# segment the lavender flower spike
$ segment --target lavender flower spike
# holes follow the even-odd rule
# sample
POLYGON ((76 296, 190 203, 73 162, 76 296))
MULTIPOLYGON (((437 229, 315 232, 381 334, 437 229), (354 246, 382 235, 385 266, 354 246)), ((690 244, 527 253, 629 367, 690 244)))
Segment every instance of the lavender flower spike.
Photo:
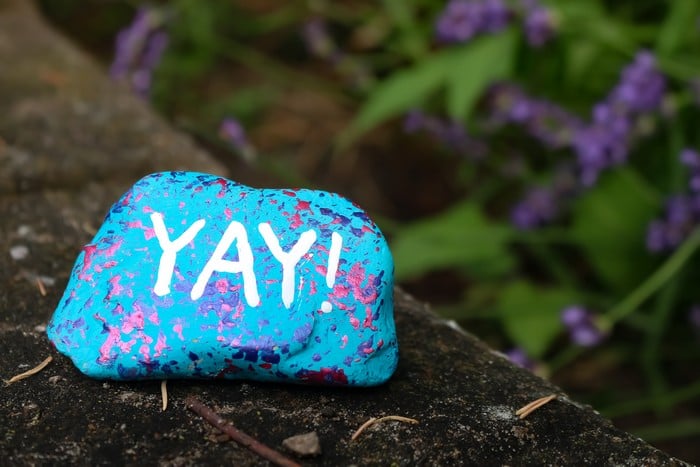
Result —
POLYGON ((555 33, 555 25, 553 17, 551 13, 548 9, 541 7, 536 7, 527 13, 524 24, 525 34, 528 44, 534 47, 541 47, 553 37, 555 33))
POLYGON ((131 24, 120 32, 117 37, 115 49, 115 57, 110 69, 110 74, 113 79, 128 82, 133 90, 143 97, 147 96, 151 86, 152 74, 168 44, 168 35, 160 29, 162 25, 162 17, 156 11, 145 8, 140 8, 131 24))
POLYGON ((511 212, 511 222, 518 228, 522 230, 529 230, 539 226, 553 219, 557 214, 559 209, 553 191, 547 188, 541 187, 537 187, 530 190, 522 200, 515 205, 511 212))
POLYGON ((235 119, 231 117, 227 117, 222 120, 219 127, 219 135, 222 139, 230 144, 235 151, 242 155, 246 162, 251 163, 256 157, 254 148, 249 143, 243 126, 235 119))
POLYGON ((561 321, 568 330, 570 339, 575 344, 585 347, 593 347, 598 345, 605 339, 605 334, 596 326, 593 315, 590 311, 578 305, 566 307, 561 313, 561 321))
POLYGON ((509 350, 504 353, 509 360, 516 365, 529 370, 534 370, 536 365, 534 361, 530 359, 526 352, 522 348, 516 347, 509 350))
POLYGON ((510 19, 510 11, 502 0, 450 0, 436 21, 435 30, 436 36, 439 41, 445 43, 457 43, 466 42, 480 34, 498 32, 506 27, 510 19))

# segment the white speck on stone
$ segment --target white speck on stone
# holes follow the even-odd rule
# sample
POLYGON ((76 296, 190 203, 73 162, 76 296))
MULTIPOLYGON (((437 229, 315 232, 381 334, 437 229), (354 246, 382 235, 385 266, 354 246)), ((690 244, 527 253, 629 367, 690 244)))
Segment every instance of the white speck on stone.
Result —
POLYGON ((516 418, 514 409, 507 406, 500 405, 488 407, 484 409, 484 415, 493 420, 503 421, 512 420, 516 418))
POLYGON ((13 259, 17 261, 25 259, 29 254, 29 248, 24 245, 17 245, 10 248, 10 255, 13 259))
POLYGON ((39 324, 34 327, 34 331, 40 333, 42 333, 46 331, 46 325, 44 324, 39 324))

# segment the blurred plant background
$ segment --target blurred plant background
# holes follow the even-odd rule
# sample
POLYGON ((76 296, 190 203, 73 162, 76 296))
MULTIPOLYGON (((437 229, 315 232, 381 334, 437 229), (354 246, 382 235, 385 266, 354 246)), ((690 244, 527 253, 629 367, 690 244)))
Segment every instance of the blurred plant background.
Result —
POLYGON ((152 104, 172 124, 188 132, 230 168, 234 180, 256 186, 304 186, 340 192, 367 208, 390 239, 395 258, 397 280, 404 288, 508 355, 514 362, 550 379, 615 421, 617 425, 686 460, 700 461, 694 441, 700 434, 700 154, 700 0, 392 0, 296 1, 176 0, 172 1, 44 0, 43 13, 99 59, 118 82, 152 104))

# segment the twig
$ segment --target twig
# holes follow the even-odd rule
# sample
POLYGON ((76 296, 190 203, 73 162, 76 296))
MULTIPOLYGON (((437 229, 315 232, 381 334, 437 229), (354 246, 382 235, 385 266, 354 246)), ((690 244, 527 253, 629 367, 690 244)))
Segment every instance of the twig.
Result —
POLYGON ((167 385, 167 380, 162 380, 160 388, 161 389, 162 403, 162 411, 166 411, 168 404, 168 397, 167 388, 166 383, 167 385))
POLYGON ((526 417, 531 413, 546 404, 555 399, 557 397, 556 393, 548 396, 537 399, 527 404, 516 411, 515 413, 520 419, 524 419, 526 417))
POLYGON ((5 382, 8 385, 26 378, 35 374, 39 372, 44 368, 52 361, 52 356, 48 356, 42 363, 31 369, 20 374, 14 376, 5 382))
POLYGON ((368 420, 359 427, 351 437, 351 441, 353 441, 366 429, 370 426, 384 421, 397 421, 415 424, 419 424, 418 420, 401 416, 391 415, 378 418, 373 417, 368 420))
POLYGON ((213 426, 226 434, 236 442, 276 465, 283 467, 301 467, 300 465, 277 451, 263 444, 257 440, 236 428, 202 403, 194 396, 188 396, 185 401, 187 408, 198 414, 213 426))
POLYGON ((46 296, 47 294, 47 292, 43 282, 41 278, 39 277, 36 278, 36 283, 38 287, 39 291, 42 296, 46 296))

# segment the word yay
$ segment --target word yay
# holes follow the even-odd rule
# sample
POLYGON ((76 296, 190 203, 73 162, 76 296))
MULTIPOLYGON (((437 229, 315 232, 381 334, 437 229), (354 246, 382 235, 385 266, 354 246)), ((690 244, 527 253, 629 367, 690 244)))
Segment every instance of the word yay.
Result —
MULTIPOLYGON (((212 255, 203 268, 192 288, 190 294, 191 300, 198 300, 203 294, 206 286, 214 272, 241 273, 245 299, 249 306, 256 307, 261 304, 254 269, 254 258, 245 226, 240 222, 232 221, 224 232, 212 255), (223 259, 235 240, 238 253, 238 260, 234 261, 223 259)), ((293 300, 296 281, 295 276, 296 267, 301 258, 307 253, 318 237, 313 229, 302 233, 297 241, 288 252, 283 251, 278 239, 269 223, 259 223, 258 230, 273 257, 282 265, 282 302, 288 310, 293 300)), ((155 212, 150 215, 155 235, 162 250, 154 291, 156 295, 163 296, 170 293, 170 286, 178 252, 193 240, 205 225, 205 220, 201 219, 192 224, 177 238, 170 240, 162 213, 155 212)), ((333 287, 339 262, 342 245, 342 236, 333 231, 326 275, 326 283, 329 288, 333 287)), ((330 303, 324 302, 321 307, 324 312, 331 312, 330 303)))

